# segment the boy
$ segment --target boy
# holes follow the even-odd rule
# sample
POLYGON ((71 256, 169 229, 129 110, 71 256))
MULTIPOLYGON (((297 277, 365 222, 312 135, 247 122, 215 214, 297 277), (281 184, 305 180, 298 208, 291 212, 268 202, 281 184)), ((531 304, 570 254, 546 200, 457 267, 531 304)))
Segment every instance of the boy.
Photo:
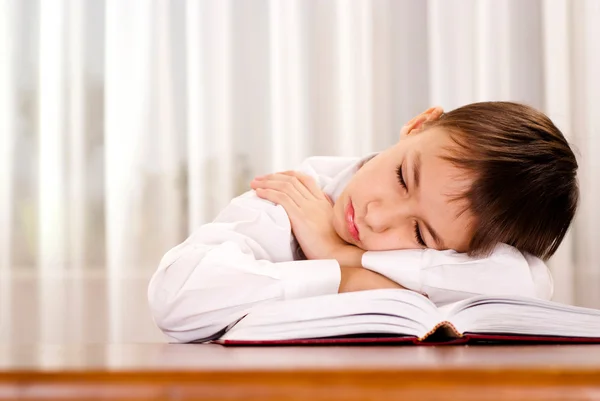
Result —
POLYGON ((440 108, 429 109, 403 126, 399 142, 381 153, 363 158, 309 158, 298 171, 273 174, 254 179, 251 191, 235 199, 214 221, 199 228, 184 242, 166 254, 150 283, 148 298, 156 323, 172 339, 183 342, 205 340, 219 336, 228 326, 244 316, 253 305, 269 301, 381 288, 405 288, 422 293, 439 305, 478 294, 519 295, 550 299, 552 292, 551 276, 541 259, 547 259, 556 251, 574 216, 578 201, 577 162, 565 138, 545 115, 529 107, 509 102, 487 102, 468 105, 444 114, 440 108))

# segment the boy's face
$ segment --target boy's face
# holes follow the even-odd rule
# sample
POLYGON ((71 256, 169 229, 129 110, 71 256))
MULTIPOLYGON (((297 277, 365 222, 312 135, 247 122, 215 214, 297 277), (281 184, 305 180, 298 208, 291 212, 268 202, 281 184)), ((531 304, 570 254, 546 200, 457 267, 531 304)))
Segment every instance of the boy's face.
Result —
POLYGON ((348 184, 334 205, 333 227, 342 239, 365 250, 388 250, 421 248, 452 249, 461 252, 467 252, 472 233, 473 217, 462 200, 454 200, 453 196, 463 193, 473 181, 450 162, 442 158, 454 144, 449 134, 440 128, 419 129, 423 122, 439 118, 441 109, 431 109, 411 121, 403 128, 401 138, 398 143, 376 156, 361 167, 348 184), (398 169, 401 165, 401 177, 406 185, 404 189, 398 174, 398 169))

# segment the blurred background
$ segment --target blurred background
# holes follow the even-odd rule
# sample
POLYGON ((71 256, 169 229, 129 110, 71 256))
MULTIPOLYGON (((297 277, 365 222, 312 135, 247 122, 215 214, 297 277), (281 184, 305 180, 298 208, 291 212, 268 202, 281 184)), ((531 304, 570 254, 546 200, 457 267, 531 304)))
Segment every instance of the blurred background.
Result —
POLYGON ((523 102, 545 111, 564 132, 579 156, 582 199, 577 220, 557 255, 550 262, 556 282, 555 300, 600 308, 600 40, 600 1, 589 0, 0 0, 0 341, 33 342, 162 341, 146 307, 146 284, 163 254, 186 237, 193 228, 210 220, 232 197, 245 191, 254 175, 293 167, 310 155, 360 156, 392 145, 405 121, 434 104, 448 110, 479 100, 510 100, 523 102))

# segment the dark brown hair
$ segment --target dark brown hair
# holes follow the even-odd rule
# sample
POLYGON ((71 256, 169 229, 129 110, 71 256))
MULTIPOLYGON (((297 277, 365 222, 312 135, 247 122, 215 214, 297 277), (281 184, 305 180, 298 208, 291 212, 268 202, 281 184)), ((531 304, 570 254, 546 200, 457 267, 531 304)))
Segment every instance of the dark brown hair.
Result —
POLYGON ((427 127, 442 127, 449 131, 456 145, 446 159, 473 175, 474 181, 468 190, 457 198, 467 200, 467 208, 475 217, 473 237, 468 248, 471 254, 486 254, 499 242, 505 243, 544 259, 553 255, 564 238, 576 211, 579 195, 576 173, 578 166, 575 156, 562 133, 547 116, 531 107, 511 102, 481 102, 467 105, 446 113, 427 127))

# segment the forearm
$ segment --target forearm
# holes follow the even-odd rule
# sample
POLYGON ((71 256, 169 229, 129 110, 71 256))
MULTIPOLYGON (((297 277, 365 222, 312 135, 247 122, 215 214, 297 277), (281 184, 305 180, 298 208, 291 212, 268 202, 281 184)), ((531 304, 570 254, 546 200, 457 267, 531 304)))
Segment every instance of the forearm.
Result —
POLYGON ((364 250, 353 245, 348 244, 340 248, 332 257, 337 260, 341 268, 347 268, 362 267, 362 257, 365 252, 364 250))
POLYGON ((366 269, 362 267, 341 267, 341 278, 338 292, 340 293, 378 289, 405 289, 401 285, 379 274, 366 269))
POLYGON ((378 273, 366 269, 362 267, 362 257, 365 251, 353 245, 347 245, 336 251, 335 258, 340 265, 341 277, 338 293, 378 289, 397 288, 402 289, 403 287, 394 281, 378 273))

